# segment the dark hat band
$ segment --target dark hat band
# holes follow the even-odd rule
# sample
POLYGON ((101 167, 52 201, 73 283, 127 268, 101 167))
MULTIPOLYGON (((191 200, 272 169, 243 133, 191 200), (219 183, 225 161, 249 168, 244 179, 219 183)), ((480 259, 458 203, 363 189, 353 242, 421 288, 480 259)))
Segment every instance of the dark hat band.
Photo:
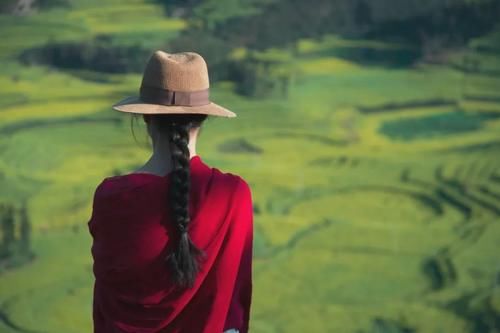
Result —
POLYGON ((158 104, 170 106, 200 106, 210 104, 209 95, 209 89, 189 92, 183 91, 175 91, 159 88, 140 85, 140 99, 147 103, 158 104))

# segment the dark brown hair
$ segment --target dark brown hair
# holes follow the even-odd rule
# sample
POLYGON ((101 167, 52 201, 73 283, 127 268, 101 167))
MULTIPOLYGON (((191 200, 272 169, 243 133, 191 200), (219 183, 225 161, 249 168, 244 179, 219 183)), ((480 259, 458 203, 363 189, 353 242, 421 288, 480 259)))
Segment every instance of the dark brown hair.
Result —
MULTIPOLYGON (((189 132, 191 128, 200 127, 209 115, 203 114, 160 114, 156 115, 152 115, 159 131, 166 134, 169 139, 173 164, 173 168, 169 176, 170 180, 169 195, 166 201, 170 206, 174 223, 178 233, 177 246, 172 247, 174 249, 165 259, 165 261, 172 272, 174 281, 179 285, 183 287, 192 287, 199 271, 199 260, 205 258, 205 253, 194 244, 189 237, 188 228, 190 222, 189 207, 190 179, 190 156, 188 147, 189 139, 189 132)), ((133 133, 133 127, 131 122, 132 130, 133 133)))

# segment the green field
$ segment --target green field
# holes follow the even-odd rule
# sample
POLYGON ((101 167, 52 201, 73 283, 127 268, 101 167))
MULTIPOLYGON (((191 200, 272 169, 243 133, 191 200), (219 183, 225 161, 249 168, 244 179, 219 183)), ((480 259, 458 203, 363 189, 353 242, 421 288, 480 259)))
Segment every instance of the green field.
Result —
MULTIPOLYGON (((212 99, 239 114, 234 119, 208 119, 197 144, 197 152, 209 165, 241 175, 252 187, 255 209, 254 289, 250 327, 253 333, 310 332, 400 333, 405 332, 500 332, 500 117, 500 50, 484 52, 477 45, 500 45, 500 27, 496 31, 471 41, 465 53, 458 53, 446 64, 391 68, 352 61, 338 55, 339 48, 391 48, 395 45, 365 41, 352 42, 336 36, 300 40, 293 56, 284 51, 294 74, 287 97, 249 98, 236 94, 230 81, 212 85, 212 99), (482 71, 467 72, 454 65, 463 63, 465 57, 473 57, 482 71), (248 143, 258 149, 247 150, 248 143)), ((104 176, 130 172, 149 158, 148 142, 142 121, 134 123, 138 144, 130 132, 130 117, 113 111, 109 105, 126 95, 135 94, 140 84, 141 74, 101 74, 65 71, 45 66, 27 66, 16 60, 23 50, 51 41, 86 40, 103 33, 115 35, 117 43, 138 42, 153 49, 166 38, 172 38, 186 26, 182 20, 166 18, 158 5, 139 0, 117 1, 80 1, 70 9, 55 9, 24 17, 0 16, 0 62, 0 200, 6 203, 19 203, 26 199, 32 228, 33 261, 0 271, 0 332, 91 332, 92 275, 90 250, 91 240, 86 224, 90 216, 93 192, 104 176)))

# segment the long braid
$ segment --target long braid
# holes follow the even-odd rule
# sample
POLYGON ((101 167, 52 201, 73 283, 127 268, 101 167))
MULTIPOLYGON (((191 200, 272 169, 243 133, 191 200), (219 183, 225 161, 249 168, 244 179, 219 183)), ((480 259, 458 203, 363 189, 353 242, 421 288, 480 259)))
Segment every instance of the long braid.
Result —
POLYGON ((179 234, 179 239, 177 249, 166 257, 166 261, 171 268, 174 274, 174 279, 179 285, 184 286, 192 287, 200 267, 198 261, 199 257, 204 257, 205 253, 194 245, 189 237, 188 228, 190 221, 189 211, 190 181, 190 156, 188 147, 190 122, 169 122, 169 137, 173 166, 169 196, 169 201, 171 204, 174 222, 179 234))

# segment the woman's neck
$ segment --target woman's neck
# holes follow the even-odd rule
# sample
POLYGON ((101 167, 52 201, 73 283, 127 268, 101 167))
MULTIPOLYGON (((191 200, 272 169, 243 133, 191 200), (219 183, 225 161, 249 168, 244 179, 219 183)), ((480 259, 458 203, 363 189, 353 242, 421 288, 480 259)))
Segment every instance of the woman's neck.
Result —
MULTIPOLYGON (((173 168, 171 156, 171 150, 167 142, 163 141, 158 142, 153 142, 153 153, 145 164, 135 172, 144 172, 156 174, 161 175, 165 175, 169 173, 173 168)), ((198 154, 196 154, 195 140, 190 140, 188 147, 190 156, 189 157, 190 159, 198 154)))

